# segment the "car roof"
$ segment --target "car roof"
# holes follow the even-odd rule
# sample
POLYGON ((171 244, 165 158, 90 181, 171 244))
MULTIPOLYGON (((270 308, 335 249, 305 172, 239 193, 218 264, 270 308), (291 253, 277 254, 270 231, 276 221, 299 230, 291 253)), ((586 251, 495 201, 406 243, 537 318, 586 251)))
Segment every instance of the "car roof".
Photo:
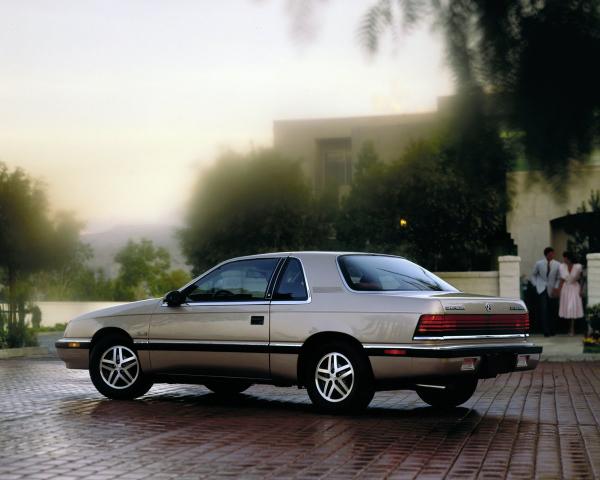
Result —
MULTIPOLYGON (((363 255, 386 256, 395 256, 379 253, 349 251, 286 251, 284 252, 274 252, 251 255, 233 258, 227 261, 236 260, 240 260, 258 258, 280 257, 285 256, 296 256, 300 257, 319 256, 337 257, 341 255, 363 255)), ((404 258, 402 257, 396 256, 399 258, 404 258)))

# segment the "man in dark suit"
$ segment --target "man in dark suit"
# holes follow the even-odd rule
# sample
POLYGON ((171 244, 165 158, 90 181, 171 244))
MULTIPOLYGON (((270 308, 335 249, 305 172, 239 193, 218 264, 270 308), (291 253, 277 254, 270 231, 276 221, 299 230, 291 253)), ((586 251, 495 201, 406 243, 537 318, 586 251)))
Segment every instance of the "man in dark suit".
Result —
POLYGON ((544 333, 546 337, 554 335, 553 315, 554 307, 554 296, 560 280, 559 269, 560 263, 554 259, 555 252, 551 246, 544 249, 544 258, 536 262, 530 280, 536 289, 538 300, 538 317, 544 333))

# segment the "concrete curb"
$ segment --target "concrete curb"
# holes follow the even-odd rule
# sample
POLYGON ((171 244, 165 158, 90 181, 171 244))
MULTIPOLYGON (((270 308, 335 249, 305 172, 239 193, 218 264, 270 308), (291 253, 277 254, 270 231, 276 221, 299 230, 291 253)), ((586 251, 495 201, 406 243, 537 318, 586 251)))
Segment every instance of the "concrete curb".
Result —
POLYGON ((7 359, 21 357, 26 357, 47 356, 49 353, 48 349, 44 347, 21 347, 23 348, 18 348, 0 349, 0 359, 7 359))

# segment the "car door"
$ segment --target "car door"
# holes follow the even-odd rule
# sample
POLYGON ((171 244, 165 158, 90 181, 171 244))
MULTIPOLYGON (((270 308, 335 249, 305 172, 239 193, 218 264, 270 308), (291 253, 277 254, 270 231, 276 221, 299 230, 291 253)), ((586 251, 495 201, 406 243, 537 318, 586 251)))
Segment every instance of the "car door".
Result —
POLYGON ((261 257, 232 261, 221 265, 210 271, 185 289, 186 302, 180 306, 174 307, 163 304, 151 318, 149 333, 150 362, 153 370, 176 374, 190 374, 228 377, 269 378, 269 304, 267 292, 278 266, 282 259, 278 257, 261 257))

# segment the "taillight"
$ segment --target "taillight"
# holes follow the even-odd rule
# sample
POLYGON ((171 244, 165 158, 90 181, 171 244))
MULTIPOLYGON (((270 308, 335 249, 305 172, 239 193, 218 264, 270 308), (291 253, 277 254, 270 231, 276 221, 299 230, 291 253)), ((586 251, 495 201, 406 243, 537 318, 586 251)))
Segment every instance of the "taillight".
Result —
POLYGON ((526 333, 529 331, 529 317, 528 313, 521 313, 519 314, 493 314, 487 315, 465 314, 427 314, 420 317, 415 333, 415 337, 464 335, 526 333))

